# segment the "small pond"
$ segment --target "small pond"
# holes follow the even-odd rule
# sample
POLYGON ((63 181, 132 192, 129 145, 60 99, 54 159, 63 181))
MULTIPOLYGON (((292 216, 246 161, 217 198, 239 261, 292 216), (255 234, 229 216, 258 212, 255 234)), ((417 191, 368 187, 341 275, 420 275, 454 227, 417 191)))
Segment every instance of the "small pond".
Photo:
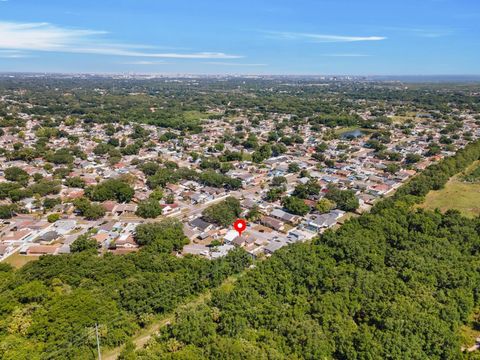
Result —
POLYGON ((351 139, 360 137, 366 134, 365 133, 365 132, 359 129, 355 129, 355 130, 348 131, 341 134, 340 137, 342 139, 351 139))

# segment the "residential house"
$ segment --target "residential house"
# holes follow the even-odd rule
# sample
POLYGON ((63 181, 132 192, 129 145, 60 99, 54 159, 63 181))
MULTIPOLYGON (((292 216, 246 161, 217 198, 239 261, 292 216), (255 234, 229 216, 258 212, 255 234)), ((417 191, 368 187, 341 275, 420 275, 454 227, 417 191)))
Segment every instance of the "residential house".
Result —
POLYGON ((59 249, 61 246, 61 244, 55 244, 53 245, 34 245, 30 246, 26 249, 21 251, 21 253, 24 253, 28 255, 53 255, 57 254, 59 249))
POLYGON ((337 220, 345 214, 345 212, 340 210, 334 210, 329 213, 320 215, 316 214, 312 215, 307 219, 305 227, 310 230, 318 232, 330 227, 334 226, 337 222, 337 220))
POLYGON ((267 254, 272 254, 279 249, 289 244, 288 243, 286 240, 287 239, 280 238, 279 239, 275 239, 268 244, 268 245, 264 247, 264 252, 267 254))
POLYGON ((195 219, 191 221, 190 221, 189 225, 193 228, 198 230, 201 232, 205 232, 211 230, 214 226, 214 225, 203 220, 203 219, 199 217, 195 219))
POLYGON ((270 214, 270 216, 276 218, 294 225, 298 223, 301 219, 301 217, 286 212, 280 209, 274 209, 270 214))
POLYGON ((273 229, 277 231, 283 231, 285 227, 285 225, 282 221, 269 216, 263 216, 260 220, 260 222, 261 224, 273 229))

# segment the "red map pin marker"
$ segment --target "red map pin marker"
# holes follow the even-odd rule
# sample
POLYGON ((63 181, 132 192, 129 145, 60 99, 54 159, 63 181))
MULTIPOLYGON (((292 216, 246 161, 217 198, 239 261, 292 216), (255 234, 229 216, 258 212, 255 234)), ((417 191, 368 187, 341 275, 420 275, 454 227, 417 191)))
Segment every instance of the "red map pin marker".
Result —
POLYGON ((242 233, 245 229, 246 229, 247 225, 246 221, 242 219, 237 219, 234 224, 234 228, 239 234, 240 237, 242 233))

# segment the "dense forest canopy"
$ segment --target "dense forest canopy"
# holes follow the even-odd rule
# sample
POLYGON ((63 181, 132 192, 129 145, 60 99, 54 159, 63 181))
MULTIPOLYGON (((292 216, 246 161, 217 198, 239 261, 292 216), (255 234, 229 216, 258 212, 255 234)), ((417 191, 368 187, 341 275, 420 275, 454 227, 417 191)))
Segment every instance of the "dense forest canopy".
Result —
POLYGON ((249 264, 249 258, 243 250, 232 252, 225 258, 213 261, 190 256, 179 258, 171 255, 172 250, 181 248, 185 243, 181 225, 176 221, 167 220, 161 223, 141 225, 137 232, 137 240, 145 245, 139 253, 122 256, 106 255, 100 258, 95 250, 85 246, 70 255, 46 256, 15 271, 5 264, 0 264, 0 359, 95 359, 93 331, 94 323, 99 323, 103 347, 113 347, 122 344, 139 328, 151 322, 155 315, 163 314, 173 309, 191 296, 218 285, 228 276, 239 272, 249 264))

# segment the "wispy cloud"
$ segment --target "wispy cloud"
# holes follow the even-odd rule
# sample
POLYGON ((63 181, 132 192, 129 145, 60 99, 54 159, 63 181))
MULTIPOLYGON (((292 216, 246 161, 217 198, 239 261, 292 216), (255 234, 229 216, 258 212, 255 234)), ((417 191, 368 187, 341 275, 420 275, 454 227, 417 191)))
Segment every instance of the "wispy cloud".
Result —
POLYGON ((450 29, 433 28, 411 27, 395 27, 392 26, 383 28, 387 30, 391 30, 408 34, 413 35, 418 37, 431 38, 437 38, 447 36, 452 34, 454 32, 450 29))
POLYGON ((150 61, 141 60, 137 61, 133 61, 123 62, 120 64, 131 65, 160 65, 169 64, 168 62, 164 61, 150 61))
POLYGON ((31 56, 23 52, 15 50, 0 50, 0 58, 26 58, 31 57, 31 56))
POLYGON ((438 30, 418 29, 411 29, 411 31, 415 34, 420 37, 431 38, 437 38, 447 36, 452 34, 453 32, 450 30, 438 30))
POLYGON ((159 58, 194 59, 237 59, 244 56, 227 54, 221 52, 203 52, 187 53, 165 52, 155 52, 153 46, 115 43, 104 40, 107 32, 103 31, 65 28, 46 23, 27 23, 5 22, 0 22, 0 49, 27 51, 62 52, 67 53, 78 53, 136 57, 159 58))
POLYGON ((268 64, 260 63, 244 63, 224 62, 217 62, 212 61, 208 62, 204 62, 202 63, 210 65, 226 66, 230 66, 249 67, 257 67, 268 66, 268 64))
POLYGON ((313 33, 291 32, 265 31, 268 36, 279 39, 288 40, 306 40, 321 43, 351 42, 375 41, 379 41, 387 39, 386 37, 382 36, 349 36, 341 35, 321 34, 313 33))

